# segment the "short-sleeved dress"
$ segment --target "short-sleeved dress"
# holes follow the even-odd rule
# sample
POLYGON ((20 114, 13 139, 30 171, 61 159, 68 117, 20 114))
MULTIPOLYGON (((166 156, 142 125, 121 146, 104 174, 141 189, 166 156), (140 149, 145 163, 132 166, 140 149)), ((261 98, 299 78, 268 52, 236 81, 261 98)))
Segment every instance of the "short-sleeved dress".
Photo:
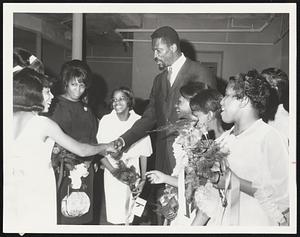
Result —
MULTIPOLYGON (((93 144, 97 143, 96 137, 98 125, 97 119, 89 107, 85 106, 81 101, 74 102, 67 99, 62 96, 58 96, 53 104, 53 111, 51 114, 50 118, 56 122, 60 126, 64 132, 76 140, 80 142, 93 144)), ((70 180, 68 177, 68 171, 62 182, 58 194, 58 224, 85 224, 91 222, 93 218, 93 191, 94 169, 91 163, 88 169, 89 175, 82 179, 87 188, 83 190, 86 192, 89 197, 91 205, 89 211, 81 217, 66 217, 61 214, 60 208, 61 200, 66 196, 70 180)), ((94 156, 89 157, 85 157, 85 160, 93 161, 94 156)))
MULTIPOLYGON (((133 202, 131 192, 129 186, 121 182, 117 179, 105 168, 104 175, 104 181, 105 195, 106 209, 107 221, 114 224, 132 223, 134 217, 131 211, 133 202)), ((110 142, 116 139, 133 125, 135 121, 141 117, 132 110, 130 111, 130 115, 127 121, 120 121, 114 109, 110 114, 106 115, 100 120, 97 137, 98 143, 105 143, 110 142)), ((139 157, 142 156, 149 157, 152 153, 152 149, 150 137, 148 136, 141 139, 132 145, 127 152, 124 152, 121 159, 129 168, 132 164, 136 169, 138 173, 140 172, 139 163, 139 157)), ((113 166, 117 168, 117 162, 109 156, 108 159, 113 166)))
POLYGON ((13 144, 13 157, 9 158, 7 169, 7 176, 4 184, 6 192, 5 193, 6 223, 8 228, 14 230, 13 232, 33 232, 51 229, 56 226, 56 189, 55 176, 51 164, 51 154, 54 143, 52 139, 48 138, 43 142, 40 131, 44 130, 46 117, 36 115, 31 118, 15 140, 13 144))

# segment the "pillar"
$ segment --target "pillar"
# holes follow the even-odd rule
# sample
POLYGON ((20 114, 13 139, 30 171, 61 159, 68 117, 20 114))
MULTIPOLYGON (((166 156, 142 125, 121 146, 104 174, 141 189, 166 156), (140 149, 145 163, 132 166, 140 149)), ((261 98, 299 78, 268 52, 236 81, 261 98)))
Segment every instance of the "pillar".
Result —
POLYGON ((75 59, 83 60, 82 59, 82 51, 83 43, 82 45, 83 33, 83 14, 81 13, 75 13, 73 14, 72 33, 72 60, 75 59))

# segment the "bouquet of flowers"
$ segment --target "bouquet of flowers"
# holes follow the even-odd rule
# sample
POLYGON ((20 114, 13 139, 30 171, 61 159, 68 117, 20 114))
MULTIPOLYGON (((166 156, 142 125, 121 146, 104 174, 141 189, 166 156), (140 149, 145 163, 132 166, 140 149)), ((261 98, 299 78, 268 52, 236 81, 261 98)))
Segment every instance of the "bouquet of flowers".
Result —
MULTIPOLYGON (((176 158, 176 167, 173 172, 173 175, 178 173, 177 168, 187 165, 187 159, 185 151, 183 151, 183 147, 192 147, 199 139, 199 131, 195 130, 194 121, 187 119, 182 119, 172 123, 168 123, 167 125, 160 127, 150 132, 156 131, 158 132, 162 131, 167 130, 171 132, 176 132, 178 135, 176 141, 180 146, 178 150, 174 150, 174 154, 175 152, 179 158, 176 158), (179 162, 182 165, 178 165, 179 162)), ((166 184, 163 193, 158 201, 157 207, 155 211, 169 221, 171 221, 177 216, 178 206, 179 208, 178 201, 178 189, 170 185, 166 184)))
POLYGON ((140 175, 136 172, 136 168, 133 166, 127 167, 123 160, 119 160, 117 164, 118 164, 118 168, 116 170, 113 174, 117 179, 126 184, 129 186, 131 191, 134 192, 135 192, 136 189, 140 179, 140 175))
POLYGON ((53 167, 56 168, 60 167, 61 163, 63 162, 65 166, 68 170, 72 170, 74 167, 76 165, 83 162, 83 159, 71 152, 67 150, 63 147, 56 143, 55 143, 54 147, 53 147, 51 160, 52 164, 53 167))
MULTIPOLYGON (((226 159, 229 153, 221 149, 220 145, 213 140, 207 138, 206 133, 207 135, 206 128, 203 126, 194 127, 195 121, 185 119, 183 120, 179 120, 172 124, 170 123, 165 126, 160 127, 153 131, 174 130, 179 134, 175 141, 180 145, 180 149, 174 152, 175 155, 180 153, 184 153, 181 156, 183 157, 181 162, 184 167, 185 173, 185 195, 187 204, 192 204, 192 208, 197 205, 195 198, 195 193, 197 189, 202 188, 202 190, 208 181, 217 182, 220 176, 226 169, 226 159), (201 139, 202 135, 204 135, 205 139, 201 139)), ((176 216, 169 214, 178 210, 177 188, 167 185, 159 201, 158 207, 157 211, 168 219, 172 219, 176 216)), ((219 191, 224 207, 227 204, 226 199, 223 194, 219 191)))
MULTIPOLYGON (((81 177, 86 177, 88 174, 87 170, 90 166, 90 162, 89 161, 85 161, 81 158, 75 154, 67 150, 63 147, 56 143, 55 143, 54 147, 53 147, 51 160, 52 166, 56 171, 59 175, 58 180, 58 188, 60 185, 65 172, 63 171, 68 171, 68 172, 71 176, 71 171, 75 171, 73 176, 75 175, 81 179, 81 177), (79 165, 83 163, 85 165, 79 165)), ((75 186, 77 187, 78 181, 77 181, 75 186)), ((82 186, 85 187, 85 185, 82 186)))
MULTIPOLYGON (((194 195, 196 190, 200 187, 204 187, 208 181, 217 183, 221 175, 225 172, 227 164, 226 159, 229 153, 226 151, 222 151, 220 145, 213 140, 209 139, 200 140, 196 143, 194 147, 186 147, 185 149, 188 155, 188 164, 185 168, 185 193, 186 199, 188 203, 195 203, 194 195)), ((226 206, 226 200, 223 196, 222 199, 224 201, 223 205, 226 206)), ((220 195, 222 196, 222 192, 220 195)))
POLYGON ((178 191, 177 188, 170 185, 166 184, 162 195, 159 200, 159 204, 155 206, 157 206, 156 212, 165 217, 166 220, 172 221, 177 216, 178 206, 179 208, 178 201, 178 194, 177 196, 178 191))

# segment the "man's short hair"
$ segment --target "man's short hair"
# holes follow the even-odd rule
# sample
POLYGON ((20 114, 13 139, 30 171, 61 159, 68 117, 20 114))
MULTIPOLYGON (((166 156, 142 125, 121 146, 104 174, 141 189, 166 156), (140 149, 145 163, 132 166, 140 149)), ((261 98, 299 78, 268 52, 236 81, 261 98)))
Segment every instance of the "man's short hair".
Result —
POLYGON ((152 40, 154 39, 161 38, 169 45, 176 44, 179 51, 180 49, 180 40, 178 34, 172 27, 168 26, 164 26, 157 29, 151 34, 151 38, 152 40))

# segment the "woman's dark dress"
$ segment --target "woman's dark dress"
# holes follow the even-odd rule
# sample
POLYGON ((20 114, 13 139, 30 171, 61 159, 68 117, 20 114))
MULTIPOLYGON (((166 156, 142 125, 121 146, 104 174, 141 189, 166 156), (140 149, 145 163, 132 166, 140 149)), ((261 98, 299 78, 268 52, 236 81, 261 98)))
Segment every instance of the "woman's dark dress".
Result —
MULTIPOLYGON (((98 127, 98 123, 97 119, 94 115, 90 108, 84 106, 82 102, 75 102, 68 100, 61 96, 58 96, 54 104, 53 111, 51 114, 50 118, 56 122, 61 127, 64 132, 79 142, 97 144, 96 136, 98 127)), ((90 166, 88 170, 89 174, 86 178, 82 178, 83 183, 86 184, 86 189, 84 189, 90 199, 91 203, 89 212, 80 217, 66 217, 61 214, 61 200, 66 196, 67 192, 68 186, 71 182, 68 171, 66 172, 59 188, 57 198, 58 196, 58 224, 85 224, 90 223, 93 219, 93 187, 94 173, 93 162, 91 162, 90 166)), ((94 156, 88 158, 88 161, 93 161, 94 156)), ((80 191, 83 190, 81 186, 80 191)))

